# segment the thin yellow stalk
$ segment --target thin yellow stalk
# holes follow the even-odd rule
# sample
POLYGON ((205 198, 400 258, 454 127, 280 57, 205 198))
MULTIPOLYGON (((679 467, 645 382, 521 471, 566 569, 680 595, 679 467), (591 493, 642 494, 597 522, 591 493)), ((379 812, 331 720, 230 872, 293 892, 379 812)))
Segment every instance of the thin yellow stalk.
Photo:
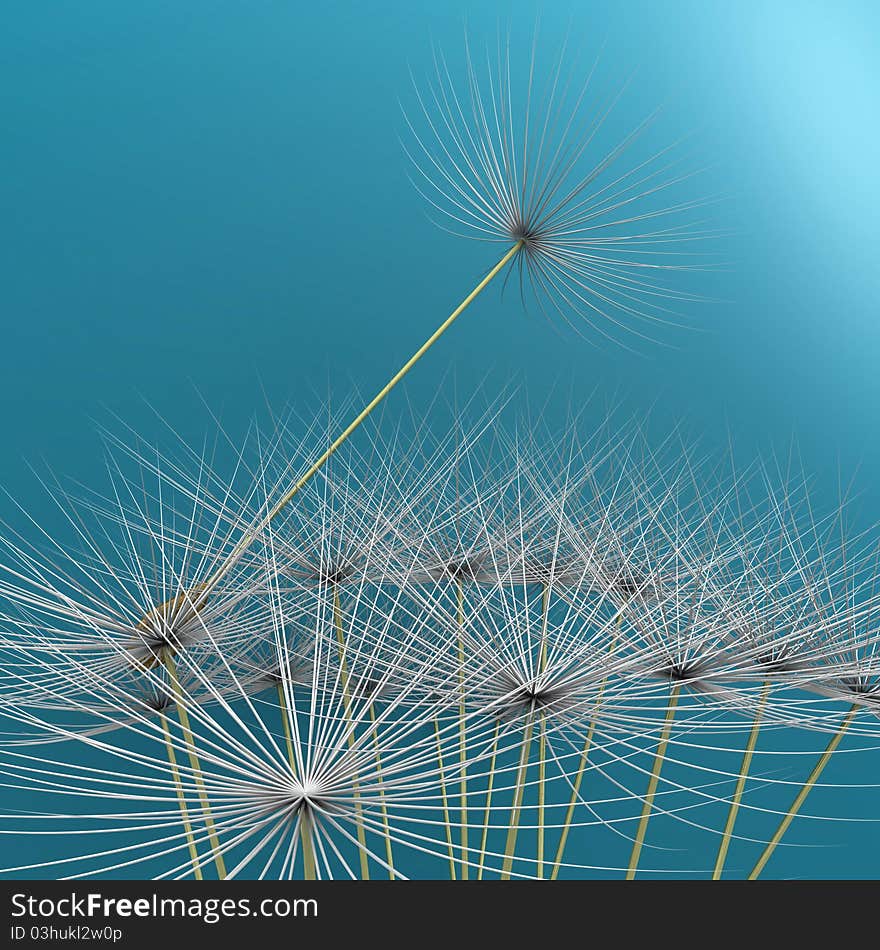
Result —
POLYGON ((439 720, 435 717, 434 724, 437 747, 438 764, 443 816, 444 820, 449 860, 450 880, 456 880, 456 873, 450 814, 444 770, 439 720))
POLYGON ((860 704, 853 704, 838 730, 832 738, 783 819, 773 837, 765 848, 747 880, 753 880, 757 879, 787 830, 792 821, 804 803, 809 793, 818 780, 844 736, 860 708, 860 704))
MULTIPOLYGON (((390 831, 389 815, 384 792, 382 773, 382 763, 379 742, 377 734, 374 730, 374 736, 375 757, 377 769, 377 783, 379 787, 380 808, 382 817, 386 850, 386 861, 389 867, 389 876, 390 880, 395 880, 393 853, 390 831)), ((369 708, 371 724, 375 725, 376 720, 373 702, 369 708)))
MULTIPOLYGON (((180 597, 189 598, 193 592, 198 592, 202 604, 218 584, 229 572, 265 529, 312 479, 338 450, 440 339, 470 305, 518 253, 524 244, 521 240, 513 244, 497 263, 368 403, 302 476, 281 497, 258 524, 244 535, 205 582, 189 591, 182 591, 180 597)), ((225 877, 225 869, 222 857, 216 849, 214 855, 221 877, 225 877)), ((363 837, 363 829, 359 822, 358 827, 359 843, 363 837)), ((214 827, 208 811, 206 820, 210 829, 214 827)), ((365 869, 366 858, 362 851, 361 867, 365 869)), ((213 846, 216 835, 209 831, 213 846)), ((355 786, 355 798, 358 793, 355 786)))
POLYGON ((317 872, 312 827, 312 819, 309 805, 304 803, 300 808, 299 814, 300 822, 300 835, 303 851, 304 879, 308 881, 317 880, 317 872))
POLYGON ((260 523, 244 535, 205 583, 205 589, 209 593, 235 565, 251 544, 315 475, 426 354, 467 308, 517 254, 522 249, 522 241, 517 241, 454 310, 379 391, 306 472, 280 498, 260 523))
MULTIPOLYGON (((304 875, 304 880, 317 880, 317 873, 311 816, 308 804, 302 803, 299 811, 300 827, 300 839, 302 844, 304 875)), ((294 778, 296 774, 296 762, 290 725, 290 711, 286 698, 282 682, 278 682, 277 687, 279 706, 282 720, 288 758, 294 778)))
MULTIPOLYGON (((525 782, 527 775, 535 717, 533 708, 527 722, 516 780, 516 786, 507 837, 501 879, 510 880, 521 816, 525 782)), ((538 793, 538 877, 543 876, 544 832, 543 824, 544 804, 545 755, 546 749, 545 718, 543 712, 540 717, 540 733, 538 770, 539 774, 538 793)), ((538 665, 539 674, 543 673, 546 667, 547 649, 547 635, 549 608, 549 584, 544 584, 542 589, 541 624, 538 665)))
POLYGON ((160 710, 159 717, 164 736, 167 755, 174 782, 182 820, 195 879, 202 880, 203 878, 191 822, 189 816, 182 783, 168 723, 164 714, 160 710))
MULTIPOLYGON (((597 723, 595 714, 589 727, 579 762, 575 780, 572 786, 572 793, 563 826, 555 857, 550 879, 557 880, 563 856, 579 797, 579 792, 586 769, 597 723)), ((597 694, 596 707, 596 715, 601 704, 608 680, 607 676, 602 680, 597 694)), ((623 619, 622 611, 617 619, 615 636, 608 652, 613 654, 616 645, 623 619)))
MULTIPOLYGON (((559 843, 556 849, 556 856, 553 860, 553 869, 550 873, 550 880, 555 881, 559 876, 559 870, 562 864, 562 859, 576 808, 580 797, 581 783, 587 770, 593 738, 596 732, 596 716, 594 716, 587 733, 574 782, 571 788, 571 796, 562 826, 562 833, 559 837, 559 843)), ((623 610, 618 615, 613 639, 608 652, 613 654, 620 634, 620 628, 623 623, 623 610)), ((599 686, 599 691, 596 695, 596 715, 598 715, 608 681, 607 675, 599 686)))
MULTIPOLYGON (((345 640, 343 627, 341 606, 338 587, 333 584, 333 612, 340 664, 340 672, 343 690, 343 700, 346 725, 350 728, 352 721, 347 668, 345 640)), ((357 774, 353 778, 353 798, 354 796, 357 836, 359 845, 362 880, 370 880, 369 865, 363 816, 357 774)), ((350 748, 354 747, 355 741, 353 730, 349 729, 348 743, 350 748)))
POLYGON ((485 810, 480 848, 480 856, 477 876, 477 880, 482 880, 484 871, 491 812, 491 805, 494 783, 501 720, 499 719, 496 724, 494 734, 490 761, 485 810))
POLYGON ((457 587, 459 690, 460 694, 459 709, 459 721, 460 743, 459 755, 460 767, 460 803, 461 830, 460 834, 462 853, 461 880, 468 880, 469 876, 468 826, 469 818, 467 804, 467 748, 466 725, 464 633, 464 593, 462 580, 458 578, 457 587))
MULTIPOLYGON (((537 861, 536 876, 540 879, 544 878, 545 824, 545 789, 546 767, 546 717, 543 712, 540 717, 540 733, 538 747, 538 780, 537 861)), ((541 642, 539 657, 539 674, 543 674, 546 668, 547 652, 547 638, 550 592, 549 584, 544 584, 542 594, 542 619, 541 642)))
POLYGON ((557 879, 574 814, 579 798, 579 792, 585 772, 596 726, 595 718, 590 725, 580 759, 577 773, 572 788, 572 794, 566 814, 550 877, 551 881, 557 879))
POLYGON ((681 689, 681 684, 677 684, 671 692, 661 737, 656 752, 653 767, 629 864, 626 879, 632 881, 635 877, 639 860, 662 768, 681 689))
POLYGON ((163 661, 168 673, 185 744, 187 745, 190 764, 196 784, 212 851, 212 856, 217 869, 219 879, 223 880, 226 876, 225 863, 220 848, 220 844, 211 812, 209 800, 202 776, 201 767, 195 748, 195 742, 178 677, 176 665, 171 651, 165 650, 163 654, 163 661))
POLYGON ((549 613, 549 599, 550 593, 548 584, 544 584, 542 591, 542 622, 540 640, 539 658, 538 667, 540 673, 543 673, 546 668, 547 650, 547 636, 549 613))
MULTIPOLYGON (((559 844, 556 849, 556 856, 553 860, 553 869, 550 873, 550 880, 555 881, 559 876, 559 870, 562 865, 562 859, 576 808, 580 797, 581 783, 587 770, 590 757, 590 749, 593 744, 593 737, 596 733, 596 717, 594 716, 587 733, 574 782, 571 788, 571 796, 562 826, 562 833, 559 837, 559 844)), ((620 629, 623 624, 623 609, 617 615, 617 622, 614 629, 614 637, 607 651, 613 655, 620 633, 620 629)), ((599 691, 596 695, 596 714, 598 714, 608 681, 607 675, 599 686, 599 691)))
POLYGON ((540 726, 538 766, 538 823, 537 862, 536 877, 543 880, 544 874, 545 828, 545 786, 546 764, 546 717, 542 712, 540 722, 540 726))
POLYGON ((721 878, 745 785, 750 769, 751 762, 757 741, 765 707, 771 687, 770 683, 766 682, 763 688, 741 764, 739 775, 730 806, 713 873, 713 881, 721 878))
MULTIPOLYGON (((564 853, 578 801, 580 800, 581 782, 583 782, 590 756, 590 749, 593 744, 593 737, 596 732, 596 717, 594 716, 590 724, 578 764, 578 770, 571 788, 571 798, 568 803, 568 808, 565 813, 565 820, 562 824, 562 833, 559 837, 559 843, 556 848, 556 856, 553 860, 553 869, 550 873, 550 880, 555 881, 559 876, 559 870, 562 864, 562 857, 564 853)), ((617 624, 611 646, 608 652, 613 654, 620 632, 620 627, 623 622, 623 611, 617 615, 617 624)), ((596 695, 596 714, 597 716, 608 681, 607 675, 599 686, 599 691, 596 695)))
POLYGON ((296 763, 289 718, 289 711, 282 681, 277 684, 277 691, 282 720, 288 758, 294 777, 296 776, 296 763))
POLYGON ((501 880, 509 880, 515 855, 516 843, 524 793, 524 786, 528 768, 534 721, 534 713, 529 713, 524 733, 519 765, 517 770, 513 804, 510 819, 501 876, 501 880))

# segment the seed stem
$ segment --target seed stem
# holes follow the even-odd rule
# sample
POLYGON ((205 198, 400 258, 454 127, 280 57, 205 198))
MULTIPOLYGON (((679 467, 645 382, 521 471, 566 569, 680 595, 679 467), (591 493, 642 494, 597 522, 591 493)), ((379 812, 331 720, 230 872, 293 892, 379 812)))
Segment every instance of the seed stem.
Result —
MULTIPOLYGON (((570 800, 554 860, 554 864, 550 879, 555 881, 558 877, 564 852, 577 804, 579 800, 579 793, 583 778, 588 764, 589 756, 597 724, 597 718, 608 680, 607 675, 601 682, 596 699, 596 712, 591 721, 580 758, 570 800)), ((609 653, 613 654, 619 635, 623 619, 622 611, 617 619, 615 636, 609 649, 609 653)))
POLYGON ((218 877, 222 880, 226 878, 226 869, 210 807, 209 801, 195 745, 194 735, 191 728, 189 716, 184 704, 183 696, 173 655, 170 650, 164 650, 162 654, 164 664, 168 673, 182 730, 184 742, 187 746, 190 765, 194 775, 214 860, 217 869, 218 877))
MULTIPOLYGON (((304 880, 317 880, 317 871, 313 835, 313 822, 308 803, 302 802, 299 807, 300 837, 302 843, 304 876, 304 880)), ((296 761, 294 752, 290 722, 291 711, 286 699, 283 682, 278 682, 277 687, 279 705, 285 738, 287 754, 293 776, 296 777, 296 761)))
POLYGON ((516 242, 453 311, 389 380, 302 476, 287 490, 263 518, 243 536, 204 584, 205 595, 209 594, 237 563, 242 556, 261 533, 305 486, 426 354, 467 308, 518 253, 524 244, 521 240, 516 242))
POLYGON ((482 880, 484 871, 488 836, 491 814, 491 804, 493 792, 499 737, 502 720, 498 719, 495 727, 490 761, 485 810, 480 848, 480 857, 477 876, 477 880, 482 880))
POLYGON ((860 704, 853 704, 838 730, 829 742, 824 752, 811 772, 776 831, 774 835, 763 851, 758 861, 749 875, 747 880, 756 880, 772 855, 794 818, 804 803, 809 793, 820 777, 834 752, 840 743, 860 708, 860 704))
POLYGON ((520 759, 515 782, 514 796, 505 848, 505 854, 502 867, 501 880, 510 880, 515 853, 525 785, 529 762, 531 745, 534 723, 534 711, 528 714, 527 723, 524 730, 520 759))
POLYGON ((550 880, 557 879, 577 803, 579 799, 579 790, 585 773, 597 721, 593 719, 590 724, 581 755, 576 776, 572 788, 572 794, 566 814, 551 873, 550 880))
MULTIPOLYGON (((377 783, 379 790, 380 809, 382 817, 386 850, 386 861, 388 865, 389 879, 394 880, 396 876, 394 870, 393 851, 390 830, 389 814, 384 789, 384 784, 382 774, 382 762, 378 735, 374 728, 373 734, 377 772, 377 783)), ((371 724, 375 727, 376 720, 374 704, 370 703, 369 710, 371 724)))
POLYGON ((538 760, 538 821, 537 864, 536 875, 539 880, 544 878, 545 826, 545 788, 546 766, 546 717, 543 712, 540 717, 540 732, 538 746, 539 751, 538 760))
POLYGON ((303 850, 304 880, 312 881, 317 879, 317 874, 312 826, 313 824, 310 812, 310 805, 304 801, 299 808, 300 834, 303 850))
MULTIPOLYGON (((338 586, 333 584, 333 614, 340 664, 340 673, 342 682, 344 711, 346 725, 349 729, 348 741, 349 749, 355 745, 355 738, 351 728, 352 718, 346 655, 346 650, 341 605, 338 586)), ((356 773, 353 778, 353 794, 355 805, 356 827, 359 846, 362 880, 370 880, 369 863, 358 778, 356 773)))
POLYGON ((763 688, 743 757, 737 782, 730 806, 713 873, 713 880, 720 880, 723 870, 745 785, 749 772, 752 758, 757 741, 764 711, 770 690, 771 685, 768 681, 763 688))
POLYGON ((626 880, 631 880, 635 878, 640 855, 643 845, 663 764, 675 713, 682 687, 680 683, 672 689, 660 739, 656 752, 652 771, 646 795, 644 801, 640 820, 630 859, 626 880))
POLYGON ((444 769, 439 719, 435 716, 434 725, 436 740, 439 776, 443 816, 444 821, 449 861, 450 880, 457 880, 452 836, 452 829, 444 769))
POLYGON ((468 826, 469 818, 467 804, 467 744, 465 690, 464 618, 464 593, 462 580, 458 578, 457 583, 458 658, 459 694, 459 725, 460 799, 461 830, 460 835, 462 852, 461 879, 468 880, 469 876, 468 826))
POLYGON ((160 712, 159 717, 165 741, 166 751, 174 782, 191 861, 193 868, 194 878, 201 881, 203 877, 200 865, 191 822, 189 816, 186 801, 175 752, 172 742, 169 725, 164 713, 160 712))
MULTIPOLYGON (((540 716, 540 730, 538 746, 538 790, 537 839, 537 862, 536 875, 539 880, 544 878, 545 826, 546 736, 546 715, 543 711, 540 716)), ((542 612, 541 639, 538 668, 540 677, 545 672, 547 659, 547 637, 549 616, 550 584, 544 584, 542 592, 542 612)))
POLYGON ((282 682, 278 682, 276 687, 279 701, 279 705, 285 738, 287 753, 293 776, 296 777, 296 762, 293 745, 290 722, 290 714, 282 682))

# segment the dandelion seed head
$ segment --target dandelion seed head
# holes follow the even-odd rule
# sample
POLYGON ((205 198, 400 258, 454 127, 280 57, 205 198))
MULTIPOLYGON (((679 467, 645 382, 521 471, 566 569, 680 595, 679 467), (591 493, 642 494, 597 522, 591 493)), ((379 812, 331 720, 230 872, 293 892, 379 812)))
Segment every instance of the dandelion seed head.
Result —
POLYGON ((446 231, 480 241, 514 246, 517 253, 510 266, 524 302, 527 289, 542 311, 580 331, 584 324, 600 336, 632 344, 636 338, 656 338, 665 327, 681 322, 683 306, 703 299, 679 286, 678 275, 708 269, 714 262, 698 245, 715 235, 704 219, 706 200, 687 191, 697 173, 681 153, 681 142, 650 143, 650 131, 660 112, 649 113, 622 135, 613 129, 627 81, 609 92, 597 61, 590 66, 564 43, 555 64, 546 69, 533 41, 531 57, 520 58, 509 38, 481 52, 466 42, 464 65, 453 68, 443 54, 435 51, 433 75, 421 82, 414 79, 417 107, 404 111, 408 134, 405 148, 412 165, 412 181, 429 206, 429 213, 446 231))
POLYGON ((139 665, 146 667, 162 662, 165 657, 174 655, 205 636, 205 629, 200 619, 196 608, 184 606, 179 611, 171 611, 163 604, 148 613, 136 626, 128 646, 134 660, 139 665))
POLYGON ((494 714, 501 719, 519 720, 531 712, 542 711, 561 716, 567 707, 576 704, 577 698, 575 689, 562 683, 554 683, 545 676, 539 676, 524 680, 514 675, 509 671, 504 671, 498 674, 494 682, 487 685, 486 693, 494 714), (494 693, 495 699, 490 698, 494 693))
POLYGON ((174 700, 170 695, 158 693, 151 693, 141 698, 140 703, 147 708, 159 713, 163 713, 174 705, 174 700))
MULTIPOLYGON (((57 569, 22 552, 0 593, 17 607, 2 614, 3 718, 16 728, 84 742, 106 771, 51 752, 29 761, 7 732, 0 741, 4 781, 55 800, 46 812, 62 828, 75 799, 82 820, 107 835, 136 822, 138 843, 77 858, 49 858, 45 865, 65 869, 159 868, 164 876, 187 876, 193 869, 177 809, 182 798, 196 827, 203 829, 205 793, 231 875, 294 877, 304 865, 302 847, 311 840, 320 877, 356 877, 360 856, 381 864, 391 841, 398 870, 417 852, 427 860, 461 862, 455 826, 485 819, 496 838, 518 783, 514 767, 528 732, 544 751, 542 779, 526 756, 523 829, 540 783, 548 830, 578 785, 575 824, 630 822, 644 806, 645 759, 676 687, 684 687, 668 724, 677 762, 709 772, 706 784, 662 786, 654 807, 687 824, 732 775, 686 759, 688 748, 727 751, 713 740, 719 730, 745 735, 761 683, 762 730, 776 727, 838 728, 840 700, 866 709, 855 728, 876 735, 880 700, 876 598, 863 601, 876 573, 865 558, 835 557, 768 504, 751 521, 730 515, 728 484, 693 478, 697 500, 691 505, 669 486, 692 475, 692 459, 662 472, 654 491, 647 473, 660 467, 631 461, 644 453, 589 443, 609 463, 607 487, 594 458, 518 444, 513 471, 485 462, 467 438, 453 450, 435 452, 417 471, 389 450, 372 480, 361 454, 340 452, 332 479, 311 485, 305 512, 296 509, 261 538, 230 582, 202 599, 197 582, 229 548, 228 536, 194 549, 187 530, 171 533, 168 508, 135 522, 123 506, 87 524, 139 530, 141 540, 57 569), (476 814, 491 777, 495 799, 487 820, 476 814), (161 548, 168 554, 164 576, 142 552, 161 548), (72 587, 57 580, 73 572, 98 578, 72 587), (577 760, 593 773, 582 785, 577 760)), ((241 528, 236 516, 211 500, 206 518, 241 528)), ((521 876, 530 876, 529 857, 517 855, 521 876)), ((486 868, 497 872, 501 855, 486 855, 486 868)), ((208 852, 202 829, 196 850, 208 852)))
POLYGON ((472 555, 458 558, 451 558, 438 566, 429 568, 429 573, 437 579, 448 579, 458 581, 474 581, 480 577, 484 567, 484 559, 479 556, 472 555))

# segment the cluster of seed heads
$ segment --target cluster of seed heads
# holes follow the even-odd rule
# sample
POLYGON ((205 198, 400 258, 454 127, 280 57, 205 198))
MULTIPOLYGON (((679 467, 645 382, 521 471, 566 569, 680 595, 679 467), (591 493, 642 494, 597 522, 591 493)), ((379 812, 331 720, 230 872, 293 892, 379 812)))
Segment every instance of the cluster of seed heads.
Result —
MULTIPOLYGON (((404 110, 411 178, 444 228, 505 249, 477 286, 352 421, 324 439, 320 421, 285 418, 238 444, 221 430, 209 452, 178 441, 161 454, 129 432, 105 434, 110 492, 73 494, 47 481, 53 529, 28 516, 0 533, 0 770, 5 788, 27 796, 28 808, 3 815, 0 833, 43 842, 38 859, 5 858, 5 873, 222 877, 537 877, 596 872, 668 870, 647 860, 651 815, 720 841, 713 876, 721 876, 731 843, 747 846, 751 791, 773 792, 777 772, 751 765, 760 734, 827 733, 832 739, 804 789, 808 791, 846 732, 873 737, 880 704, 876 552, 846 524, 846 505, 824 515, 814 511, 804 480, 777 466, 738 467, 702 460, 670 438, 659 451, 637 428, 612 419, 588 434, 575 423, 556 433, 539 420, 504 428, 501 401, 444 429, 431 417, 388 431, 370 415, 495 277, 515 278, 522 300, 575 328, 628 345, 659 336, 702 297, 680 283, 713 264, 702 243, 718 235, 703 221, 707 201, 686 194, 694 173, 677 144, 650 145, 654 112, 621 137, 612 130, 623 89, 602 86, 595 62, 574 82, 563 67, 568 49, 542 81, 534 47, 524 83, 518 84, 507 39, 484 56, 468 49, 460 68, 436 54, 432 79, 415 85, 415 108, 404 110), (706 752, 729 753, 747 735, 740 771, 706 765, 706 752), (629 862, 604 858, 609 842, 632 844, 629 862), (707 817, 718 804, 730 805, 724 829, 707 817), (52 849, 73 828, 76 845, 52 849)), ((755 809, 784 819, 751 874, 759 874, 804 800, 786 809, 764 800, 755 809)), ((706 873, 712 857, 688 854, 688 873, 706 873)))
MULTIPOLYGON (((112 455, 110 493, 78 498, 53 486, 51 498, 82 545, 56 540, 37 549, 8 528, 2 540, 2 765, 8 784, 46 800, 46 807, 5 821, 20 834, 63 826, 62 812, 119 844, 27 865, 72 873, 108 873, 131 867, 160 877, 207 873, 221 860, 224 875, 407 876, 443 869, 459 876, 546 876, 591 868, 561 836, 613 833, 628 841, 645 803, 645 773, 676 689, 675 720, 668 737, 680 768, 692 748, 731 748, 732 738, 750 732, 758 708, 768 735, 796 728, 832 735, 848 702, 863 712, 852 730, 873 736, 880 695, 876 649, 880 600, 873 590, 875 552, 845 531, 845 506, 820 519, 801 480, 760 465, 746 471, 699 462, 685 449, 655 454, 634 425, 551 433, 525 422, 508 432, 493 411, 466 429, 459 418, 448 433, 374 431, 371 448, 341 451, 220 584, 205 594, 204 582, 238 535, 259 519, 267 500, 223 479, 193 452, 187 464, 127 448, 112 455), (84 750, 89 766, 70 759, 71 744, 84 750)), ((310 455, 290 426, 236 448, 235 459, 245 477, 271 489, 286 458, 310 455)), ((652 811, 702 828, 694 813, 727 799, 733 769, 709 782, 662 784, 652 811)), ((754 781, 773 786, 764 769, 754 781)))

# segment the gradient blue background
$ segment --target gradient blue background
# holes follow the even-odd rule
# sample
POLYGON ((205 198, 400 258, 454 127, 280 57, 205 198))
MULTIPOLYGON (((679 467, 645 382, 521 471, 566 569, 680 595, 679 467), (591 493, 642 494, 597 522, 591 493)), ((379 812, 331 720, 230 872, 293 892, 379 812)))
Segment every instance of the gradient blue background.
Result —
MULTIPOLYGON (((457 54, 466 31, 491 38, 499 22, 529 34, 536 4, 446 0, 441 5, 265 2, 33 3, 7 5, 0 34, 0 174, 2 337, 0 348, 0 482, 26 506, 42 502, 24 462, 44 458, 59 472, 99 484, 102 462, 91 420, 113 411, 148 435, 161 427, 143 400, 193 437, 206 426, 201 397, 239 429, 267 394, 273 404, 377 388, 492 262, 493 250, 455 240, 431 226, 407 179, 398 99, 409 96, 409 68, 418 76, 430 70, 430 42, 457 54)), ((536 403, 557 383, 569 401, 597 389, 635 412, 652 405, 667 420, 682 420, 710 446, 726 443, 728 429, 745 453, 783 451, 796 437, 823 501, 835 503, 839 470, 861 489, 864 524, 880 516, 880 445, 877 438, 880 276, 880 10, 871 2, 628 2, 541 5, 542 33, 554 44, 567 28, 590 51, 607 40, 606 62, 639 71, 625 106, 637 120, 659 100, 668 101, 671 129, 696 131, 700 156, 713 163, 708 185, 727 194, 718 219, 733 230, 723 249, 732 267, 712 280, 725 302, 707 310, 703 329, 643 357, 562 337, 493 289, 420 368, 407 389, 417 404, 451 367, 464 393, 490 372, 498 384, 522 373, 536 403)), ((802 827, 792 838, 828 847, 782 851, 774 860, 774 875, 879 876, 880 829, 869 824, 802 827)), ((875 791, 826 798, 830 811, 880 818, 875 791)), ((875 781, 876 755, 835 761, 828 780, 875 781)))

